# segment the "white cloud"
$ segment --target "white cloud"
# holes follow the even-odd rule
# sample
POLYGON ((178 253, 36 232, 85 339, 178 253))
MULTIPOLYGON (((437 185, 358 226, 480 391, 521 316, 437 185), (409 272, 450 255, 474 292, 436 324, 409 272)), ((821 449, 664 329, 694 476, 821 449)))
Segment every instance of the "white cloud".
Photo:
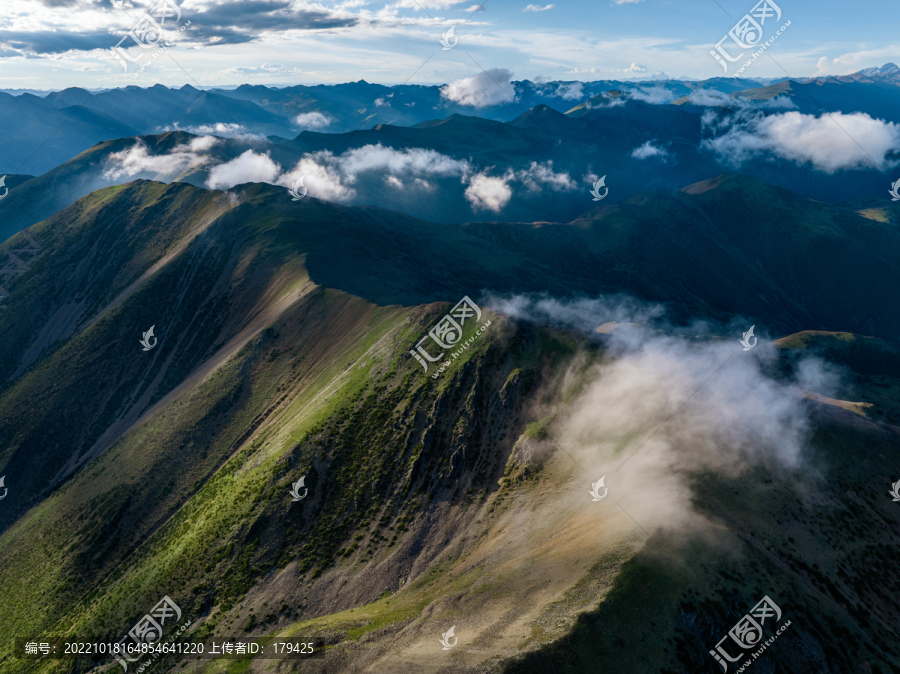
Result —
POLYGON ((540 5, 528 4, 521 12, 541 12, 549 10, 555 8, 555 4, 549 4, 545 6, 541 7, 540 5))
POLYGON ((230 137, 239 134, 245 134, 247 131, 244 126, 234 123, 226 123, 218 122, 218 123, 184 127, 180 129, 179 124, 176 122, 171 125, 164 126, 163 131, 181 130, 195 135, 214 134, 225 137, 230 137))
POLYGON ((205 152, 221 141, 221 139, 208 135, 193 138, 186 146, 182 145, 175 148, 176 151, 186 148, 193 152, 205 152))
POLYGON ((315 112, 301 113, 295 117, 293 121, 294 125, 300 128, 315 130, 329 126, 335 120, 329 115, 317 111, 315 112))
POLYGON ((109 180, 118 180, 124 177, 130 177, 144 172, 155 173, 154 179, 163 180, 173 177, 187 169, 201 164, 207 161, 209 157, 201 156, 191 151, 186 151, 186 146, 179 146, 170 153, 162 155, 150 155, 147 147, 142 141, 138 141, 128 149, 112 154, 107 158, 103 178, 109 180))
POLYGON ((900 126, 859 113, 845 114, 838 112, 817 117, 796 112, 788 112, 764 116, 761 112, 754 115, 737 115, 718 124, 717 128, 728 128, 724 134, 703 140, 702 146, 716 153, 732 164, 738 165, 755 156, 769 154, 801 164, 810 163, 818 170, 828 173, 836 171, 875 167, 873 160, 882 166, 891 167, 898 163, 887 158, 888 153, 900 151, 900 126))
POLYGON ((506 179, 487 176, 483 174, 478 174, 472 178, 469 185, 465 191, 465 197, 472 204, 473 210, 490 210, 498 213, 511 200, 512 192, 506 179))
POLYGON ((286 72, 286 68, 281 64, 269 63, 263 63, 259 66, 240 66, 227 68, 224 72, 230 75, 272 74, 277 73, 282 74, 286 72))
MULTIPOLYGON (((481 304, 524 320, 573 327, 594 334, 599 325, 616 321, 620 326, 604 337, 604 359, 590 366, 580 357, 548 390, 557 391, 533 417, 550 419, 547 441, 532 440, 528 452, 537 461, 558 446, 579 466, 590 466, 588 475, 573 469, 573 488, 585 489, 604 474, 611 494, 631 495, 627 515, 651 533, 658 527, 704 526, 706 519, 695 510, 693 489, 698 474, 735 480, 761 466, 782 474, 801 493, 813 490, 825 471, 811 447, 818 413, 798 389, 834 397, 841 381, 825 362, 802 355, 793 382, 772 379, 763 363, 775 358, 777 352, 761 335, 755 357, 733 358, 736 342, 731 339, 694 340, 693 334, 740 335, 739 326, 712 326, 699 322, 685 328, 669 325, 659 307, 624 296, 562 301, 544 296, 489 297, 481 304), (565 392, 565 413, 556 411, 565 392), (645 429, 656 428, 648 439, 645 429)), ((760 484, 755 494, 761 495, 772 487, 760 484)))
POLYGON ((707 107, 724 106, 732 106, 736 105, 735 98, 729 94, 716 90, 699 89, 691 93, 688 97, 689 102, 694 105, 707 107))
POLYGON ((374 104, 376 108, 380 107, 385 105, 390 106, 389 100, 393 98, 394 92, 384 97, 380 97, 375 99, 374 104))
POLYGON ((215 166, 210 170, 206 185, 211 189, 228 189, 236 185, 249 182, 260 182, 274 184, 281 170, 280 166, 270 158, 268 154, 260 154, 248 149, 243 154, 228 162, 215 166))
POLYGON ((818 59, 817 65, 817 70, 813 73, 813 77, 817 77, 826 75, 830 74, 831 69, 828 63, 828 57, 823 56, 818 59))
POLYGON ((559 84, 555 94, 565 100, 580 100, 583 96, 583 84, 580 82, 572 82, 570 83, 563 83, 559 84))
POLYGON ((512 102, 516 96, 515 90, 511 83, 512 72, 505 69, 491 69, 468 78, 459 79, 448 84, 441 88, 441 96, 445 99, 463 105, 479 108, 483 108, 512 102))
MULTIPOLYGON (((377 144, 350 149, 337 157, 327 150, 304 155, 291 170, 286 172, 268 155, 248 150, 233 160, 212 166, 205 185, 212 189, 227 189, 246 182, 260 182, 290 187, 302 176, 309 195, 323 199, 345 203, 357 198, 357 193, 353 186, 363 174, 382 174, 381 179, 393 189, 414 189, 433 193, 438 186, 429 179, 459 177, 462 184, 467 186, 464 195, 474 209, 498 212, 510 201, 513 191, 510 182, 519 182, 528 192, 573 190, 577 185, 566 172, 554 172, 552 162, 541 163, 533 162, 526 168, 515 171, 509 167, 501 176, 489 176, 483 171, 479 171, 467 160, 457 159, 430 149, 418 148, 395 149, 377 144)), ((112 180, 146 171, 157 173, 157 179, 164 179, 192 166, 209 161, 211 157, 198 155, 224 140, 205 135, 177 148, 168 154, 150 157, 147 147, 140 143, 125 151, 112 155, 105 177, 112 180)))
POLYGON ((788 109, 797 107, 787 95, 778 96, 772 99, 758 100, 753 100, 740 96, 733 96, 717 90, 700 89, 691 93, 688 98, 690 104, 707 107, 727 107, 773 109, 788 109))
POLYGON ((663 87, 652 87, 643 89, 634 89, 627 92, 627 95, 631 98, 655 105, 664 104, 668 104, 676 99, 676 95, 671 91, 663 87))
POLYGON ((631 156, 637 159, 647 159, 658 156, 663 158, 669 154, 666 149, 652 145, 652 141, 647 141, 632 152, 631 156))
POLYGON ((462 179, 469 184, 464 194, 474 210, 490 210, 498 213, 507 205, 513 194, 510 183, 517 180, 530 192, 538 192, 545 186, 555 191, 571 190, 577 188, 577 183, 571 179, 568 173, 555 173, 552 169, 552 161, 541 165, 533 161, 528 168, 516 171, 509 169, 501 176, 489 176, 483 172, 462 179))
POLYGON ((555 191, 575 189, 578 185, 570 178, 568 173, 554 173, 552 169, 552 160, 544 164, 539 164, 536 162, 532 162, 528 169, 518 171, 513 174, 515 179, 521 181, 526 188, 530 191, 539 191, 542 185, 547 185, 555 191))
POLYGON ((468 161, 455 159, 431 149, 413 148, 398 150, 379 144, 350 149, 334 161, 343 174, 355 180, 356 174, 366 171, 381 170, 394 174, 410 172, 420 175, 433 175, 440 176, 463 175, 473 170, 468 161))
POLYGON ((281 175, 274 184, 291 187, 298 178, 304 177, 303 183, 307 188, 309 195, 324 200, 347 203, 357 196, 355 190, 343 184, 339 171, 327 166, 327 162, 334 159, 330 152, 321 152, 314 155, 306 155, 299 161, 291 171, 281 175))
POLYGON ((752 100, 738 96, 736 98, 740 105, 750 107, 768 109, 791 109, 797 107, 792 99, 785 95, 781 95, 772 99, 758 100, 752 100))
POLYGON ((460 176, 464 181, 474 169, 468 161, 458 160, 430 149, 410 148, 399 150, 377 144, 350 149, 340 156, 334 156, 331 152, 323 151, 304 156, 292 171, 279 177, 277 184, 288 187, 302 175, 306 176, 304 183, 310 195, 332 201, 347 202, 358 196, 352 186, 361 174, 375 172, 385 173, 384 181, 393 188, 402 188, 407 185, 402 178, 410 178, 414 187, 427 191, 434 191, 437 187, 424 178, 436 177, 460 176))
POLYGON ((594 103, 590 100, 584 103, 587 110, 598 109, 604 109, 614 107, 625 106, 625 96, 622 95, 614 97, 609 95, 607 91, 600 95, 605 102, 606 103, 594 101, 594 103))

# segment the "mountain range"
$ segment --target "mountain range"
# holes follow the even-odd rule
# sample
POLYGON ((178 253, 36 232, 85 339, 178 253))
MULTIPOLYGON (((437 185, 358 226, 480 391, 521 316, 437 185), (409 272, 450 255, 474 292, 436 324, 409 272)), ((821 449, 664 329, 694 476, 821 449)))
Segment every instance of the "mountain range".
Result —
MULTIPOLYGON (((73 635, 115 641, 164 595, 192 620, 192 637, 282 635, 314 639, 322 657, 303 664, 312 671, 581 671, 602 665, 620 671, 715 671, 709 651, 748 607, 769 595, 793 624, 767 656, 774 666, 797 671, 895 671, 900 660, 895 638, 900 606, 893 599, 897 513, 885 494, 900 444, 900 316, 890 309, 900 237, 885 208, 862 215, 814 202, 746 176, 725 174, 673 193, 649 192, 556 225, 507 223, 435 224, 374 207, 348 207, 308 197, 294 203, 273 185, 246 184, 225 192, 142 180, 99 189, 1 245, 28 267, 6 280, 0 321, 5 348, 0 361, 0 460, 9 490, 0 510, 0 626, 7 635, 73 635), (616 361, 658 373, 667 349, 706 356, 675 379, 680 394, 645 412, 609 447, 572 442, 581 415, 598 424, 595 395, 615 382, 616 361), (779 458, 749 459, 734 432, 772 395, 810 425, 807 469, 779 458), (482 315, 464 334, 472 343, 437 381, 409 355, 422 336, 465 294, 477 299, 482 315), (733 456, 744 472, 695 464, 704 410, 732 394, 750 416, 733 419, 713 456, 733 456), (609 297, 611 309, 579 313, 587 329, 497 311, 540 296, 609 297), (670 451, 696 504, 689 524, 667 520, 679 499, 660 510, 656 491, 673 487, 654 467, 652 452, 670 451), (704 378, 711 381, 661 444, 634 459, 631 485, 614 469, 675 407, 704 378), (770 345, 743 357, 737 340, 717 334, 741 314, 770 345), (615 498, 592 503, 587 489, 604 471, 615 498), (822 361, 840 373, 840 387, 803 373, 822 361), (461 647, 443 656, 437 638, 453 626, 461 647), (302 476, 310 495, 293 504, 287 489, 302 476), (729 352, 735 363, 710 380, 715 361, 729 352), (655 308, 661 302, 671 324, 654 326, 655 308), (138 343, 152 325, 156 339, 149 350, 138 343)), ((104 661, 12 659, 6 642, 0 672, 83 671, 104 661)), ((168 657, 159 666, 167 671, 220 672, 220 662, 168 657)), ((234 665, 255 672, 273 661, 244 659, 234 665)))
MULTIPOLYGON (((843 77, 774 80, 758 94, 759 82, 750 79, 718 78, 693 82, 674 80, 646 82, 603 80, 592 82, 549 82, 511 81, 492 84, 477 98, 448 92, 447 86, 398 85, 391 87, 361 81, 336 85, 296 86, 277 89, 260 85, 243 85, 234 89, 199 90, 189 84, 174 90, 158 84, 147 88, 132 86, 93 93, 83 89, 70 88, 41 97, 27 92, 16 95, 0 92, 0 118, 7 132, 0 139, 0 172, 42 174, 101 141, 178 129, 229 136, 241 133, 292 139, 303 130, 342 133, 383 124, 409 126, 458 114, 509 122, 534 107, 545 106, 561 113, 611 91, 624 92, 629 98, 667 103, 704 91, 732 97, 746 91, 745 97, 766 96, 771 87, 791 87, 793 101, 804 110, 811 106, 812 112, 858 111, 896 123, 897 66, 890 62, 881 68, 871 68, 843 77), (806 100, 811 93, 818 103, 806 100)), ((491 79, 487 76, 476 84, 485 88, 491 79)))
POLYGON ((482 89, 481 108, 450 100, 447 87, 357 83, 329 86, 82 90, 0 96, 4 182, 0 193, 0 635, 0 674, 174 673, 461 674, 766 672, 900 674, 900 495, 900 318, 894 296, 900 284, 900 198, 893 198, 900 68, 889 64, 842 77, 773 80, 509 82, 515 103, 482 89), (178 615, 156 615, 163 639, 294 639, 315 645, 314 657, 211 659, 173 653, 120 661, 104 652, 67 660, 25 654, 25 642, 62 645, 61 638, 126 644, 165 597, 178 615))
MULTIPOLYGON (((790 154, 780 157, 748 151, 760 138, 746 125, 748 107, 710 108, 684 104, 657 105, 631 99, 621 105, 577 106, 566 115, 541 105, 505 123, 459 114, 406 127, 384 124, 348 133, 301 132, 294 140, 239 135, 229 138, 198 136, 181 131, 103 141, 49 171, 26 182, 18 181, 0 206, 5 211, 0 236, 8 236, 47 217, 97 188, 141 178, 221 188, 259 179, 289 188, 302 177, 310 194, 350 205, 370 205, 397 210, 422 219, 450 224, 488 218, 510 222, 568 222, 595 205, 588 190, 603 176, 607 205, 653 189, 672 191, 717 174, 736 170, 812 199, 853 207, 857 200, 880 194, 887 205, 893 177, 875 167, 848 165, 836 171, 829 164, 836 155, 811 148, 810 162, 790 154)), ((765 108, 768 99, 759 94, 754 120, 771 120, 779 125, 793 123, 780 108, 765 108)), ((782 100, 792 93, 784 88, 782 100)))

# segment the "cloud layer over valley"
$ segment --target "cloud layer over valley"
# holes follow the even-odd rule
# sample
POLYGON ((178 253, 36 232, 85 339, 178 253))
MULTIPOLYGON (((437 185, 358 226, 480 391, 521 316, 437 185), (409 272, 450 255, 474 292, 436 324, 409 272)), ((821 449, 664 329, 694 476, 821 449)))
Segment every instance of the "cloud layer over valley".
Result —
POLYGON ((578 185, 567 172, 554 171, 552 162, 532 162, 524 168, 499 171, 494 167, 477 167, 470 159, 458 159, 430 149, 420 148, 395 149, 378 144, 349 149, 339 155, 326 150, 307 153, 291 168, 285 169, 263 149, 248 149, 235 158, 225 161, 207 153, 219 141, 206 135, 163 155, 151 155, 143 142, 138 141, 131 148, 109 156, 104 173, 105 179, 126 180, 143 173, 152 173, 155 179, 170 180, 195 167, 203 166, 209 172, 205 186, 211 189, 227 189, 246 182, 262 182, 291 188, 301 179, 310 196, 349 204, 359 197, 357 187, 362 179, 379 180, 383 189, 424 194, 434 193, 439 179, 447 190, 455 183, 473 211, 500 212, 509 202, 516 190, 524 194, 571 191, 578 185))

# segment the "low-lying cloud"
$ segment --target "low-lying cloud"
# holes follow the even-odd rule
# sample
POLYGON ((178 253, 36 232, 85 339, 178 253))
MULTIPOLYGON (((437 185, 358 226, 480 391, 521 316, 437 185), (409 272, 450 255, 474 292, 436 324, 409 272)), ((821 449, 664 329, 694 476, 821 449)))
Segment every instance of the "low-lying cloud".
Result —
POLYGON ((118 180, 144 173, 155 174, 153 179, 163 181, 174 179, 186 170, 207 162, 210 157, 197 154, 203 146, 207 148, 212 146, 207 136, 193 139, 190 145, 182 145, 175 148, 169 153, 156 155, 150 153, 146 144, 140 140, 125 150, 108 155, 102 177, 107 180, 118 180))
POLYGON ((761 155, 769 155, 801 164, 810 164, 817 170, 830 174, 840 170, 866 169, 895 166, 899 162, 891 154, 900 152, 900 126, 859 113, 845 114, 838 112, 817 117, 793 111, 765 116, 761 113, 736 115, 722 119, 704 115, 705 127, 717 134, 702 141, 702 147, 715 153, 727 163, 738 166, 748 160, 761 155))
POLYGON ((654 157, 659 157, 664 159, 670 153, 664 148, 653 145, 653 141, 647 141, 632 152, 631 157, 638 159, 648 159, 654 157))
POLYGON ((796 479, 799 488, 818 479, 808 449, 813 432, 810 408, 804 399, 804 389, 834 398, 840 376, 826 363, 810 356, 799 361, 793 380, 777 381, 768 376, 765 366, 777 351, 762 335, 754 352, 742 351, 739 326, 712 325, 701 321, 680 327, 669 324, 661 307, 624 296, 559 301, 545 295, 489 296, 482 302, 496 311, 526 320, 579 329, 596 336, 595 328, 606 323, 603 359, 576 358, 569 370, 549 386, 548 403, 533 412, 536 419, 552 415, 547 441, 531 441, 533 458, 560 448, 569 456, 562 460, 572 468, 570 483, 563 490, 585 493, 603 475, 610 495, 645 530, 701 524, 705 519, 694 510, 693 481, 698 474, 735 478, 763 466, 796 479), (609 331, 612 320, 620 325, 609 331), (732 335, 725 340, 713 335, 732 335))
POLYGON ((666 104, 670 103, 676 99, 676 94, 669 90, 662 87, 651 87, 647 88, 638 88, 627 91, 627 94, 629 98, 656 105, 666 104))
POLYGON ((558 96, 564 100, 580 100, 583 96, 583 84, 580 82, 572 82, 568 83, 560 83, 555 93, 556 96, 558 96))
POLYGON ((293 120, 294 125, 301 129, 316 130, 328 127, 334 120, 331 116, 320 112, 309 112, 297 115, 293 120))
POLYGON ((477 108, 483 108, 515 102, 517 94, 512 83, 512 72, 505 69, 490 69, 470 77, 454 81, 444 86, 440 90, 442 98, 451 102, 477 108))
POLYGON ((744 96, 735 96, 716 90, 699 89, 691 93, 688 97, 689 104, 705 107, 735 107, 743 109, 790 109, 797 107, 791 98, 785 95, 780 95, 770 99, 751 99, 744 96))
POLYGON ((507 179, 487 176, 482 173, 473 177, 465 191, 465 197, 472 205, 474 209, 487 210, 498 212, 506 206, 511 198, 512 192, 507 179))
POLYGON ((247 150, 235 159, 211 168, 206 184, 211 189, 228 189, 236 185, 251 182, 261 182, 274 184, 282 168, 267 154, 256 153, 252 150, 247 150))
POLYGON ((152 171, 161 180, 174 177, 186 169, 203 164, 208 164, 207 188, 226 189, 248 182, 261 182, 293 188, 301 177, 309 195, 331 201, 347 203, 359 197, 357 187, 362 177, 381 174, 383 184, 393 190, 412 190, 425 194, 437 190, 436 180, 456 177, 465 188, 462 194, 474 210, 501 211, 512 199, 515 184, 526 195, 548 190, 556 192, 572 190, 578 186, 567 172, 555 172, 552 162, 531 162, 527 167, 516 170, 508 168, 501 173, 479 168, 467 159, 457 159, 431 149, 419 148, 395 149, 378 144, 349 149, 339 156, 325 150, 306 154, 291 168, 285 169, 266 152, 247 150, 234 159, 224 161, 206 153, 217 144, 229 142, 210 136, 202 136, 177 147, 169 154, 151 155, 143 143, 139 142, 127 150, 110 156, 104 177, 112 180, 152 171))

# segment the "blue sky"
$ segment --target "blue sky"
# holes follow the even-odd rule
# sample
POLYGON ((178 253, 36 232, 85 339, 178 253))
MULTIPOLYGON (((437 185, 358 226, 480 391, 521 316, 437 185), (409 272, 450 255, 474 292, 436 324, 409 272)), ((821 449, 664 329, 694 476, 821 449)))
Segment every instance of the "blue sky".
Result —
MULTIPOLYGON (((170 17, 166 35, 179 39, 135 77, 135 65, 125 72, 113 59, 111 49, 157 2, 132 0, 119 9, 109 0, 4 0, 0 26, 0 88, 58 89, 73 85, 88 88, 190 84, 202 87, 239 84, 318 84, 364 80, 387 84, 410 83, 437 84, 472 76, 481 68, 507 68, 515 79, 590 80, 646 77, 658 72, 701 79, 724 74, 708 51, 756 4, 753 0, 586 0, 533 3, 522 0, 487 0, 482 11, 473 12, 477 1, 399 0, 395 2, 267 0, 183 0, 177 4, 182 14, 179 22, 170 17), (442 50, 441 34, 454 24, 458 42, 453 49, 442 50)), ((744 74, 748 77, 794 77, 849 73, 891 61, 900 63, 900 40, 897 36, 896 6, 873 2, 775 0, 790 26, 744 74)), ((153 49, 143 50, 126 39, 127 52, 146 63, 153 49)))

